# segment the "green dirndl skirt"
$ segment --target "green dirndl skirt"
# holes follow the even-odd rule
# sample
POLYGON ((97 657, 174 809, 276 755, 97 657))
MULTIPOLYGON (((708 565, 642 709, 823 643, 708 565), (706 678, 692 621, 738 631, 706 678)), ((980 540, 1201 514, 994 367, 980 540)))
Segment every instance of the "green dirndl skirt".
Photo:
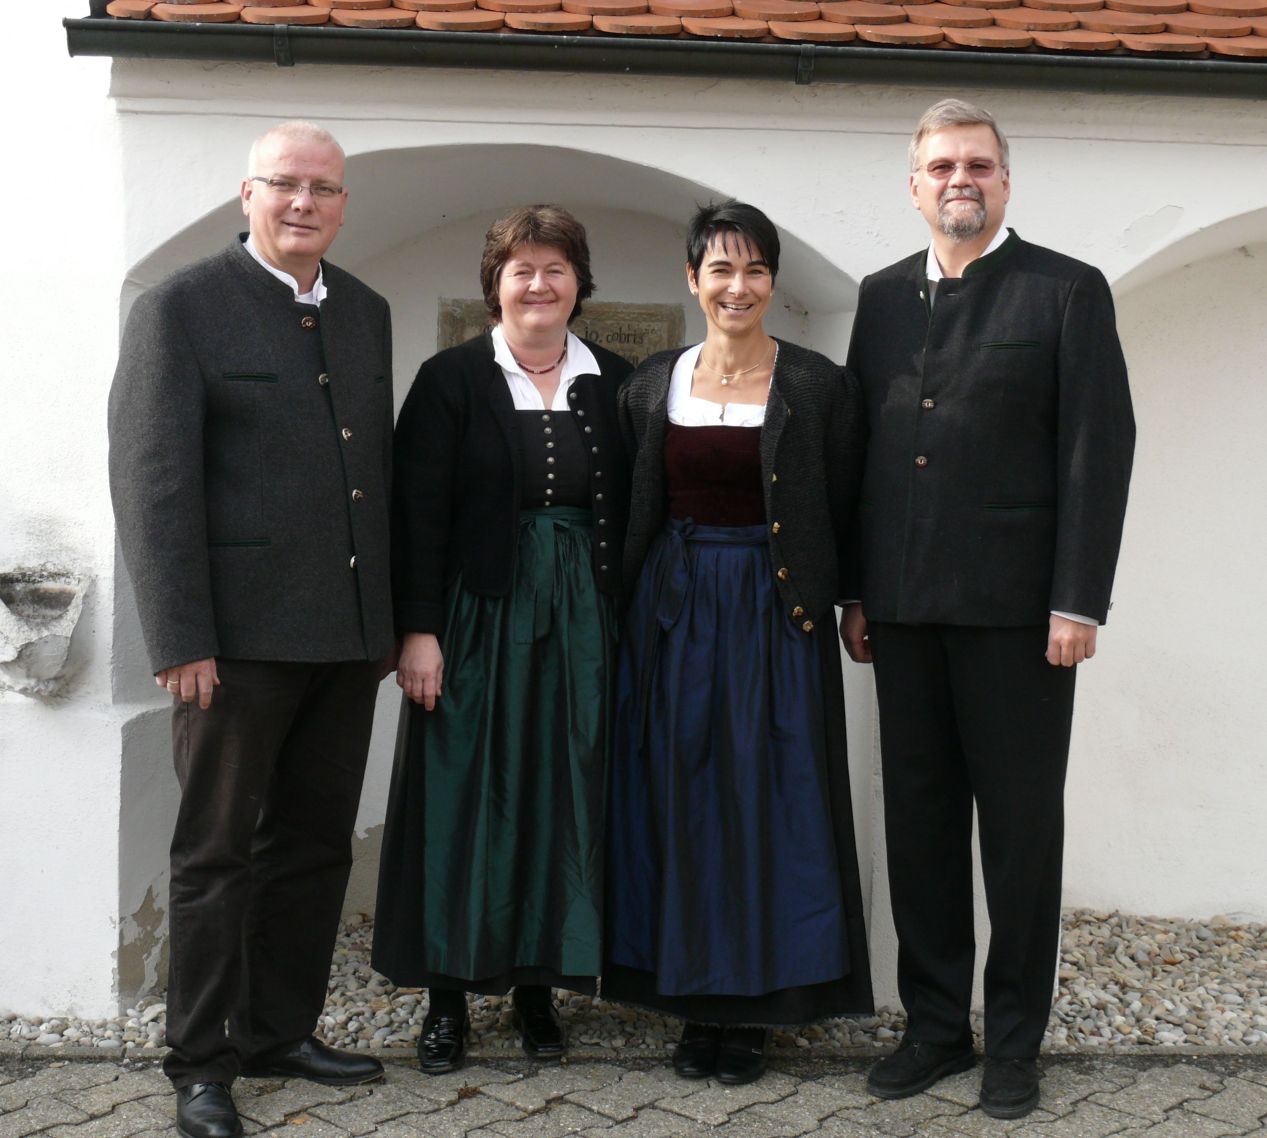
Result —
POLYGON ((590 511, 581 508, 555 507, 522 511, 511 591, 504 597, 475 596, 456 583, 449 594, 445 629, 440 638, 444 667, 441 698, 432 712, 406 701, 403 706, 381 856, 372 965, 398 985, 460 988, 497 995, 518 984, 540 984, 593 993, 601 961, 604 806, 613 665, 618 628, 613 600, 599 592, 593 575, 590 511))

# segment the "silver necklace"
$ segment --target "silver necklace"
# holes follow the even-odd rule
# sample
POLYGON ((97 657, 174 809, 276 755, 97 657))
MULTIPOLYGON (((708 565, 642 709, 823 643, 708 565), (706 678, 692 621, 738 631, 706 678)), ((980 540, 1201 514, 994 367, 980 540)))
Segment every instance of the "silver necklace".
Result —
POLYGON ((731 373, 724 373, 710 365, 703 359, 702 351, 698 361, 708 370, 719 377, 722 386, 732 385, 736 379, 765 365, 773 355, 773 350, 769 356, 764 356, 755 364, 747 368, 731 373))

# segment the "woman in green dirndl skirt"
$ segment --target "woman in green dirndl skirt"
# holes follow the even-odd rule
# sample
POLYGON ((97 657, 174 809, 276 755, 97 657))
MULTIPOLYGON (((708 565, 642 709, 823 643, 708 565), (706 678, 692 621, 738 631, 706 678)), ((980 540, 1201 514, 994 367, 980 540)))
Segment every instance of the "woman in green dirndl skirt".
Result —
POLYGON ((394 438, 393 583, 396 626, 402 645, 397 678, 405 696, 380 864, 373 965, 397 985, 429 988, 430 1002, 418 1048, 422 1070, 436 1074, 461 1065, 469 1023, 464 992, 514 995, 515 1020, 530 1056, 562 1056, 566 1046, 551 987, 594 993, 601 960, 604 798, 621 547, 628 505, 628 470, 617 423, 616 389, 631 369, 627 361, 567 331, 593 287, 584 228, 558 206, 531 206, 502 217, 487 232, 480 279, 494 325, 489 332, 424 362, 400 413, 394 438))

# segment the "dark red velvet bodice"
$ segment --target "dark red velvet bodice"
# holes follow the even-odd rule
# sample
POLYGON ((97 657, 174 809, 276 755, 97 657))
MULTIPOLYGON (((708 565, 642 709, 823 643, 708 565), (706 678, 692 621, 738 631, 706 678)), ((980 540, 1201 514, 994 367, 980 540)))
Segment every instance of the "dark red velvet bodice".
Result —
POLYGON ((761 427, 705 426, 684 427, 670 422, 666 426, 664 453, 670 517, 679 520, 690 518, 700 525, 739 526, 763 524, 765 517, 759 446, 761 427))

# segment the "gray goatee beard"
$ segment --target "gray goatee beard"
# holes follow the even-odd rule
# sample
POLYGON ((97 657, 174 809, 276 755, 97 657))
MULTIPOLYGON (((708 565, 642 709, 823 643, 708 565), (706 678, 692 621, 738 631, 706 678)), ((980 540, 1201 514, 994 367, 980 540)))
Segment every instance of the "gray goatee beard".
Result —
POLYGON ((980 190, 973 187, 946 189, 939 200, 938 225, 943 234, 954 241, 964 241, 976 237, 984 230, 987 219, 986 211, 982 201, 983 196, 980 190), (955 200, 969 200, 977 203, 978 208, 969 212, 948 209, 948 204, 955 200))

